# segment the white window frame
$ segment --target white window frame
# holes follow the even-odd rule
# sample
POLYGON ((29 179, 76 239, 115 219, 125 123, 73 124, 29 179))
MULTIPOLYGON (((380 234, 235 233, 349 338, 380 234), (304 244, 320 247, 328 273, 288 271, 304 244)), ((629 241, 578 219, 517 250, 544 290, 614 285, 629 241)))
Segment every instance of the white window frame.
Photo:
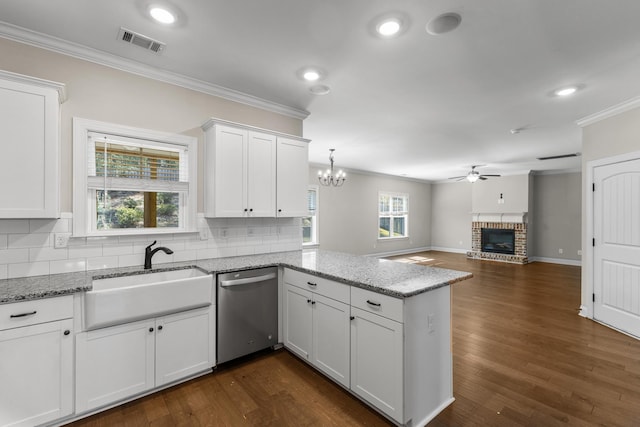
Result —
POLYGON ((319 220, 318 222, 319 214, 319 203, 320 205, 319 196, 319 186, 315 185, 309 185, 307 191, 314 190, 316 194, 316 207, 314 215, 308 215, 304 217, 312 217, 312 241, 307 243, 303 242, 304 247, 319 246, 319 220))
POLYGON ((73 237, 94 236, 142 235, 189 233, 196 232, 197 190, 197 138, 188 136, 151 130, 74 117, 73 123, 73 237), (180 214, 180 225, 176 228, 148 228, 97 230, 95 216, 95 190, 90 190, 88 181, 89 163, 87 158, 88 154, 88 143, 90 133, 98 133, 111 135, 118 137, 149 141, 158 145, 169 145, 187 148, 189 154, 187 162, 188 174, 188 191, 181 197, 180 214))
POLYGON ((383 241, 402 239, 409 239, 409 213, 410 209, 409 198, 409 194, 396 192, 383 191, 379 191, 377 201, 377 239, 383 241), (389 215, 381 215, 380 208, 380 199, 383 195, 391 198, 396 197, 401 197, 405 199, 406 211, 401 215, 394 215, 391 211, 389 215), (397 218, 403 217, 405 220, 405 235, 401 236, 393 236, 393 218, 397 218), (391 217, 390 234, 388 237, 380 237, 380 217, 391 217))

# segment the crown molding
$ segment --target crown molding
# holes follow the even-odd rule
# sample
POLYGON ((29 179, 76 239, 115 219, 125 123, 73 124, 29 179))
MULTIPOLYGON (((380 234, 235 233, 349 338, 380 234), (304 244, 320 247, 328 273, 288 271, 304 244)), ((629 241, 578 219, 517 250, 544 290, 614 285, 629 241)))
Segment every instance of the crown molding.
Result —
POLYGON ((15 41, 94 63, 155 80, 247 105, 302 120, 308 117, 310 113, 304 110, 269 101, 238 91, 175 73, 149 66, 95 49, 13 25, 5 22, 0 22, 0 37, 15 41))
POLYGON ((585 127, 600 121, 614 116, 633 109, 640 107, 640 96, 637 96, 621 103, 613 106, 601 111, 577 120, 576 124, 581 127, 585 127))
POLYGON ((58 93, 58 102, 61 104, 66 101, 66 91, 65 84, 52 81, 29 76, 27 76, 3 70, 0 70, 0 76, 2 79, 11 81, 19 83, 24 83, 28 84, 56 90, 58 93))

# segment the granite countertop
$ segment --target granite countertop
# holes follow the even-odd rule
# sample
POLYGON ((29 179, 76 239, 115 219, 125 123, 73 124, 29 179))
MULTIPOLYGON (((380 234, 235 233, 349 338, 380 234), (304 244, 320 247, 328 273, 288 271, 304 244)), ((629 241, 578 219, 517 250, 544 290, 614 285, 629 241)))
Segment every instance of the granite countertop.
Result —
POLYGON ((453 270, 409 264, 375 258, 315 249, 307 250, 201 260, 177 263, 159 264, 152 270, 145 271, 142 266, 71 273, 0 280, 0 304, 76 293, 92 290, 92 279, 132 274, 144 274, 148 272, 196 267, 209 273, 223 273, 233 271, 274 266, 282 266, 313 274, 332 280, 400 298, 405 298, 470 278, 473 274, 453 270))

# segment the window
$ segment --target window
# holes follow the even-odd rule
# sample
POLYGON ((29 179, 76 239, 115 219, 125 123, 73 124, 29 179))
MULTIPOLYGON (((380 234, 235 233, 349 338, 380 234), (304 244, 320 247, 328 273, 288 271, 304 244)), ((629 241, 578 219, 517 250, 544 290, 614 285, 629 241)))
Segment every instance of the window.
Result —
POLYGON ((384 193, 379 193, 379 239, 387 239, 408 237, 408 195, 404 194, 384 193))
POLYGON ((308 216, 302 218, 302 223, 303 245, 311 245, 318 244, 318 186, 309 186, 307 198, 308 200, 308 216))
POLYGON ((168 232, 194 231, 195 225, 196 182, 195 173, 197 142, 196 138, 138 129, 74 118, 74 235, 154 234, 168 232))

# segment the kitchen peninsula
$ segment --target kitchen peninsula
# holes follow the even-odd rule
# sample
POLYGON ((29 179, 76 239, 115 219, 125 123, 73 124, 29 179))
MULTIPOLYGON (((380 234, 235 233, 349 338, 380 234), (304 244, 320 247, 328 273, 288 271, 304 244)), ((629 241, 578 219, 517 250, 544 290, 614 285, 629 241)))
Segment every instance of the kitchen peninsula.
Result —
MULTIPOLYGON (((453 401, 452 378, 450 284, 472 277, 469 273, 431 267, 426 267, 321 250, 305 250, 237 257, 210 259, 158 265, 151 271, 176 270, 193 267, 212 274, 275 266, 279 268, 279 340, 286 348, 335 381, 398 425, 424 425, 453 401), (338 323, 324 324, 329 318, 322 316, 324 306, 346 315, 338 323), (304 348, 305 336, 299 326, 309 324, 307 341, 312 348, 304 348), (297 300, 309 305, 308 318, 304 306, 298 305, 297 300), (333 331, 323 338, 322 330, 333 331)), ((141 267, 133 267, 4 280, 0 280, 0 312, 8 318, 11 307, 27 302, 74 294, 73 323, 65 319, 64 333, 73 337, 82 330, 82 294, 91 290, 93 279, 146 273, 141 267)), ((53 419, 62 422, 83 417, 90 412, 80 412, 70 404, 53 419)), ((20 324, 11 324, 1 319, 0 337, 19 328, 20 324)), ((59 389, 73 402, 75 386, 68 385, 59 389)), ((7 396, 13 406, 21 406, 20 395, 7 396)), ((11 351, 10 342, 0 340, 0 345, 11 351)), ((144 394, 136 394, 120 401, 129 401, 144 394)), ((73 353, 65 356, 73 359, 73 353)))

